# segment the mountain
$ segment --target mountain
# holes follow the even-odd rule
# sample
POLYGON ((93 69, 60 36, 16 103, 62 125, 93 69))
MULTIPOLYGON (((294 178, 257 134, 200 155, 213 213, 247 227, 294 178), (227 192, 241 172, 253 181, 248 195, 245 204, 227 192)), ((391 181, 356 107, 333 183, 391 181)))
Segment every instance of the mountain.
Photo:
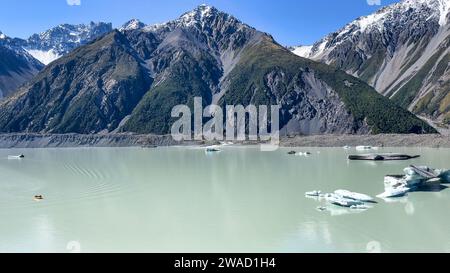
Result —
POLYGON ((46 65, 53 61, 70 52, 76 48, 104 35, 112 30, 112 25, 105 23, 91 23, 87 25, 82 24, 76 25, 63 24, 42 33, 32 35, 29 39, 11 38, 0 32, 0 99, 10 95, 15 92, 17 88, 31 79, 46 65))
POLYGON ((119 31, 124 32, 122 31, 127 31, 145 28, 146 24, 137 19, 133 19, 123 24, 121 28, 119 28, 119 31))
POLYGON ((15 90, 21 85, 32 78, 35 75, 42 69, 43 65, 29 54, 22 48, 15 45, 15 40, 0 32, 0 99, 10 95, 15 90))
POLYGON ((192 106, 194 97, 201 96, 205 106, 211 103, 222 105, 274 105, 281 105, 281 124, 284 133, 318 134, 329 133, 428 133, 436 131, 409 112, 397 106, 362 81, 330 66, 299 57, 275 42, 272 37, 241 22, 234 17, 209 6, 202 5, 192 11, 184 14, 178 19, 164 24, 124 28, 112 32, 84 46, 78 48, 50 64, 16 94, 0 105, 0 127, 3 132, 95 133, 114 132, 125 132, 166 134, 175 120, 170 117, 173 106, 184 104, 192 106))
POLYGON ((92 22, 89 24, 82 24, 76 25, 66 24, 62 24, 39 34, 35 34, 23 41, 21 45, 32 55, 37 59, 46 65, 60 57, 70 52, 76 48, 104 35, 113 29, 111 23, 105 23, 101 22, 97 23, 92 22))
POLYGON ((450 124, 450 46, 450 0, 404 0, 398 3, 383 8, 373 14, 359 18, 338 31, 330 34, 310 47, 303 46, 291 49, 298 55, 328 64, 344 70, 353 75, 367 82, 382 94, 390 98, 399 105, 417 114, 443 123, 450 124))

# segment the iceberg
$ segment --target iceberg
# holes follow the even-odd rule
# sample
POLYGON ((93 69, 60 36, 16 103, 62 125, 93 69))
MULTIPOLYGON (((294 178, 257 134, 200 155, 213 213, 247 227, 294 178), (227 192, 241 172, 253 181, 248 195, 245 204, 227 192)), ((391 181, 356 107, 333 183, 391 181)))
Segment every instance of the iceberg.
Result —
POLYGON ((322 192, 320 191, 310 191, 312 192, 307 192, 306 191, 305 196, 314 197, 320 197, 320 196, 322 192))
POLYGON ((402 197, 406 195, 411 189, 410 188, 402 187, 397 187, 399 188, 394 188, 386 190, 384 193, 377 195, 378 198, 383 198, 381 199, 387 198, 391 198, 402 197))
POLYGON ((339 195, 335 194, 331 194, 326 197, 326 200, 330 203, 338 206, 350 208, 353 206, 365 205, 364 204, 364 202, 356 200, 345 198, 339 195))
POLYGON ((374 200, 373 198, 365 194, 364 194, 353 192, 346 190, 336 190, 334 193, 339 196, 343 197, 344 198, 360 201, 365 202, 373 202, 374 200))

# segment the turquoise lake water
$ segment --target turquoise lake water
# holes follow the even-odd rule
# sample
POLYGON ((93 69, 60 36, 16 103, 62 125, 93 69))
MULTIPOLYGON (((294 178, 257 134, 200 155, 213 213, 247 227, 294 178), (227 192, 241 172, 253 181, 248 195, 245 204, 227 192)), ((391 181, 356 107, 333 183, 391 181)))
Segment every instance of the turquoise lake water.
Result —
POLYGON ((381 200, 367 211, 357 211, 330 206, 327 211, 320 212, 316 208, 324 204, 304 196, 305 191, 318 190, 331 192, 337 189, 346 189, 375 196, 384 191, 383 178, 385 174, 400 174, 409 164, 426 165, 436 168, 450 168, 450 149, 384 148, 378 152, 398 152, 423 155, 419 159, 403 162, 348 162, 346 156, 357 151, 338 148, 304 148, 295 150, 312 152, 310 157, 288 156, 287 152, 293 149, 282 149, 272 152, 261 152, 258 147, 225 146, 221 153, 206 155, 203 148, 179 147, 149 149, 133 148, 22 149, 0 150, 0 252, 289 252, 450 252, 450 190, 445 186, 427 191, 409 193, 408 197, 387 202, 381 200), (23 154, 27 157, 21 160, 8 159, 8 155, 23 154), (43 194, 44 200, 38 203, 32 199, 36 194, 43 194))

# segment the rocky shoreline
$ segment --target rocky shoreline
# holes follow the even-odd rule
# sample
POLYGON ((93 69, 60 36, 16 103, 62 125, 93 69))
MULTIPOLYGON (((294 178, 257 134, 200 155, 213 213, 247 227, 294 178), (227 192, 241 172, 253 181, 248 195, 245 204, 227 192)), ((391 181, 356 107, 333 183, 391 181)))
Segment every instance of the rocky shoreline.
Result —
MULTIPOLYGON (((151 146, 200 145, 213 144, 199 141, 183 142, 175 142, 170 135, 165 135, 161 136, 157 135, 119 134, 96 134, 92 135, 70 134, 35 134, 23 133, 21 134, 0 134, 0 148, 59 148, 82 147, 140 147, 151 146)), ((419 147, 442 148, 450 148, 450 136, 436 135, 318 135, 314 136, 303 136, 283 137, 281 140, 281 146, 286 147, 335 147, 364 145, 388 147, 419 147)), ((243 142, 240 144, 258 144, 254 142, 243 142)))
MULTIPOLYGON (((180 143, 175 142, 170 135, 166 136, 145 135, 125 134, 94 134, 90 135, 74 134, 34 134, 24 133, 22 134, 0 134, 0 148, 59 148, 82 147, 126 147, 149 146, 155 145, 158 146, 168 146, 179 145, 180 143)), ((190 145, 187 142, 186 145, 190 145)))
POLYGON ((332 135, 310 136, 300 136, 284 138, 281 141, 281 145, 285 147, 332 147, 355 146, 364 145, 382 147, 418 147, 441 148, 450 148, 450 136, 434 134, 432 135, 417 135, 413 134, 407 135, 397 135, 382 134, 378 135, 332 135))

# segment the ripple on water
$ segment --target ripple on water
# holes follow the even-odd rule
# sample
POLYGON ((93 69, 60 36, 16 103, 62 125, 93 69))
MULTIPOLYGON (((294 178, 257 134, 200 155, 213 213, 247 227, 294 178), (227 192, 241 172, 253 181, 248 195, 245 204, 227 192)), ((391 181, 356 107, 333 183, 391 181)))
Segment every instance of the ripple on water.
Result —
POLYGON ((90 179, 103 180, 109 178, 110 176, 107 172, 98 170, 98 169, 87 167, 74 163, 66 163, 65 165, 64 163, 64 168, 70 172, 72 174, 76 176, 85 177, 90 179))
POLYGON ((83 186, 79 190, 75 195, 71 193, 71 200, 84 200, 89 199, 89 200, 107 197, 111 197, 117 195, 122 194, 127 191, 129 191, 129 187, 125 187, 124 183, 118 183, 116 179, 114 179, 112 174, 113 170, 108 168, 102 169, 92 167, 74 163, 67 163, 64 165, 65 169, 69 170, 75 179, 82 179, 76 182, 83 186))
POLYGON ((62 204, 77 203, 81 201, 90 201, 99 199, 132 194, 133 189, 124 183, 117 179, 117 172, 115 178, 113 178, 113 169, 70 162, 71 163, 63 162, 60 166, 63 170, 61 177, 56 178, 53 176, 44 178, 33 175, 29 176, 25 174, 15 173, 13 174, 20 177, 13 181, 3 181, 0 185, 0 212, 9 210, 20 209, 27 209, 33 207, 48 207, 57 206, 62 204), (33 196, 37 194, 41 194, 45 197, 43 201, 37 202, 33 200, 33 196))

